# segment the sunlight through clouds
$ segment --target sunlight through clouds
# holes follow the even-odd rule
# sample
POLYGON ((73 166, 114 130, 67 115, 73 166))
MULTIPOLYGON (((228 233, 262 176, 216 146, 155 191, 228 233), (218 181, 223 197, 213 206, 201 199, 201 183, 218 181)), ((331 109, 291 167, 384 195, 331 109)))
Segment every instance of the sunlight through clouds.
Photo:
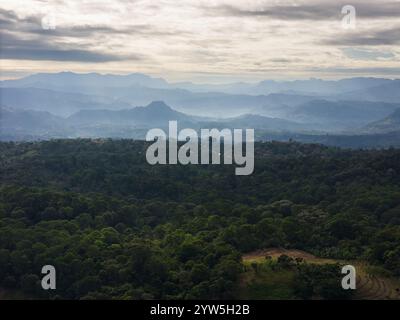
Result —
POLYGON ((341 26, 342 8, 348 2, 322 0, 304 1, 288 0, 262 1, 186 0, 177 2, 168 0, 154 1, 135 0, 101 1, 65 1, 61 0, 53 1, 35 0, 13 1, 0 0, 0 19, 2 26, 1 63, 4 73, 69 70, 80 72, 111 72, 116 73, 143 72, 172 79, 195 79, 213 78, 223 82, 225 78, 255 80, 267 78, 342 77, 342 70, 359 70, 345 76, 357 75, 367 66, 381 71, 377 75, 394 76, 389 68, 400 68, 398 56, 400 22, 400 2, 395 0, 373 1, 351 0, 357 12, 357 28, 347 31, 341 26), (354 50, 362 50, 366 52, 379 52, 387 58, 381 59, 365 59, 364 55, 350 54, 354 50))

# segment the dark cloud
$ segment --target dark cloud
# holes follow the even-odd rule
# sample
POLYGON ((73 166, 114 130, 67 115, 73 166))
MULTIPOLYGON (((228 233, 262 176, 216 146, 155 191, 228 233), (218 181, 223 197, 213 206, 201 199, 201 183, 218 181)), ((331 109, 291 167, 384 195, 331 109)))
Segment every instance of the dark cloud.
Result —
MULTIPOLYGON (((167 36, 171 36, 182 35, 184 32, 161 30, 150 25, 143 25, 145 24, 136 25, 120 28, 115 28, 110 26, 104 25, 85 25, 77 26, 65 27, 61 25, 57 25, 56 29, 52 30, 44 30, 39 23, 39 27, 35 26, 29 29, 22 30, 27 33, 29 33, 52 37, 62 37, 83 38, 92 37, 98 35, 117 35, 119 34, 124 35, 128 34, 131 35, 135 35, 144 37, 167 36)), ((17 30, 21 30, 20 28, 17 30)))
POLYGON ((82 49, 71 48, 70 46, 62 45, 52 42, 50 43, 41 39, 23 39, 11 33, 0 32, 0 58, 3 59, 45 60, 62 61, 97 62, 119 61, 126 60, 138 60, 142 57, 135 55, 120 55, 95 52, 84 48, 82 49))
POLYGON ((358 33, 347 33, 343 35, 339 36, 338 35, 333 39, 323 40, 321 44, 344 46, 370 46, 391 45, 395 45, 400 44, 400 27, 395 27, 393 28, 384 30, 380 30, 358 33))
POLYGON ((29 16, 23 19, 19 18, 17 14, 13 11, 5 10, 0 7, 0 26, 2 30, 8 30, 12 31, 21 30, 21 31, 41 28, 41 17, 37 16, 29 16))
POLYGON ((186 34, 187 32, 175 30, 171 31, 167 30, 164 27, 162 30, 150 24, 140 24, 119 28, 107 25, 83 25, 67 27, 60 25, 56 25, 56 28, 52 30, 46 30, 42 28, 42 20, 43 16, 29 16, 22 19, 14 12, 5 10, 0 8, 0 26, 2 30, 15 31, 23 33, 35 34, 52 37, 68 37, 81 38, 90 37, 98 35, 134 34, 144 36, 172 36, 186 34))
MULTIPOLYGON (((329 3, 326 1, 316 1, 312 3, 293 5, 267 5, 252 9, 245 9, 232 5, 224 5, 209 7, 205 9, 209 14, 214 15, 245 17, 266 17, 283 20, 321 20, 340 19, 342 16, 341 10, 344 5, 348 5, 348 2, 335 2, 329 3)), ((366 2, 354 4, 358 18, 398 18, 400 15, 400 2, 390 1, 366 2)))
POLYGON ((336 18, 340 16, 340 7, 336 7, 335 10, 327 10, 326 6, 324 7, 317 7, 304 5, 302 6, 271 6, 264 8, 254 9, 248 10, 229 5, 223 5, 212 9, 216 15, 224 15, 240 17, 268 17, 283 20, 316 20, 336 18))
POLYGON ((41 16, 31 16, 21 19, 15 12, 2 9, 0 9, 0 26, 2 31, 0 34, 0 59, 10 59, 68 61, 91 62, 101 62, 131 60, 140 60, 142 57, 138 55, 122 55, 93 51, 86 47, 77 48, 71 44, 67 44, 55 41, 53 37, 58 37, 62 40, 63 37, 90 37, 97 33, 116 33, 118 30, 105 26, 80 26, 69 28, 58 27, 53 30, 44 30, 41 25, 41 16))

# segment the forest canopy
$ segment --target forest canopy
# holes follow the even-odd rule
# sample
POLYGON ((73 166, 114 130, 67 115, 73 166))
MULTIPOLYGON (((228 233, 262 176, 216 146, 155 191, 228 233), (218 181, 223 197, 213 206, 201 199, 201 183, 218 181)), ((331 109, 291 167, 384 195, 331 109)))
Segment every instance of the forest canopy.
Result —
MULTIPOLYGON (((146 163, 145 154, 148 142, 127 140, 86 140, 82 139, 18 143, 0 143, 1 180, 0 189, 0 287, 9 290, 17 290, 30 297, 76 299, 168 299, 233 298, 238 278, 243 271, 241 254, 254 250, 270 247, 294 248, 311 252, 317 256, 341 259, 361 259, 380 266, 395 276, 400 276, 400 150, 350 150, 295 143, 255 143, 255 172, 249 176, 236 176, 232 165, 175 165, 153 166, 146 163), (44 264, 54 265, 58 271, 57 290, 48 293, 40 289, 40 270, 44 264)), ((309 287, 305 276, 312 272, 332 274, 332 270, 302 267, 297 283, 309 287)), ((300 298, 309 298, 303 287, 298 290, 300 298)))

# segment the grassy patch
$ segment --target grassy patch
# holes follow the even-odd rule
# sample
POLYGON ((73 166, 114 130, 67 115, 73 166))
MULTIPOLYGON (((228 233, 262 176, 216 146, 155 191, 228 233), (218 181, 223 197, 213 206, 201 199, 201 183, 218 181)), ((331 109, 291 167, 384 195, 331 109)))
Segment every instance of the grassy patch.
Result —
POLYGON ((257 263, 257 267, 255 269, 251 263, 245 263, 245 271, 241 278, 238 290, 236 295, 238 299, 248 299, 263 300, 268 299, 272 300, 277 299, 294 299, 293 288, 294 273, 292 270, 276 268, 275 262, 266 262, 265 259, 262 263, 257 263))

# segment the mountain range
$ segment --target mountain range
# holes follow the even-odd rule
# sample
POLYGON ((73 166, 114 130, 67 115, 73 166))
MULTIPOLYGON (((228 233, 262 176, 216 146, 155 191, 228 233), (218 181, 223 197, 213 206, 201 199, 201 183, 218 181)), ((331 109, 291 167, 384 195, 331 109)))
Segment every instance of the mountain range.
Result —
POLYGON ((265 80, 254 83, 239 82, 223 84, 197 84, 190 82, 183 82, 171 83, 161 78, 157 78, 139 73, 134 73, 126 75, 122 75, 91 73, 84 74, 69 72, 61 72, 59 73, 40 73, 31 75, 21 79, 13 80, 4 80, 0 82, 0 86, 5 87, 34 87, 39 88, 82 92, 88 90, 95 90, 95 88, 142 87, 164 89, 184 89, 195 93, 216 92, 232 94, 261 95, 265 95, 273 93, 281 93, 319 95, 351 94, 353 92, 356 94, 363 90, 371 88, 378 88, 378 90, 392 89, 392 86, 398 87, 399 81, 381 78, 366 78, 362 77, 337 80, 330 80, 314 79, 285 81, 265 80))
POLYGON ((52 135, 70 137, 93 137, 101 133, 112 131, 114 137, 128 138, 134 135, 135 138, 146 130, 157 127, 162 128, 168 128, 168 121, 177 120, 181 129, 187 127, 196 129, 207 128, 255 128, 276 131, 308 131, 309 125, 282 119, 265 117, 260 115, 245 115, 233 118, 216 120, 216 119, 188 115, 174 110, 162 101, 154 101, 148 105, 128 109, 116 110, 97 109, 93 110, 88 109, 79 111, 67 117, 56 116, 46 111, 24 110, 12 109, 8 107, 1 107, 0 120, 2 135, 10 136, 14 133, 29 135, 35 134, 44 138, 52 135))
POLYGON ((187 82, 171 83, 165 80, 138 73, 126 75, 96 74, 98 73, 80 74, 70 72, 54 73, 45 73, 35 74, 21 79, 0 81, 1 130, 0 139, 27 136, 42 138, 60 137, 99 136, 143 138, 146 130, 153 127, 165 127, 169 120, 177 120, 180 125, 198 129, 202 127, 231 128, 255 128, 262 137, 263 132, 310 134, 344 134, 348 135, 379 134, 400 131, 398 112, 400 108, 400 80, 377 78, 355 78, 329 81, 318 79, 287 81, 279 81, 267 80, 256 83, 198 84, 187 82))

